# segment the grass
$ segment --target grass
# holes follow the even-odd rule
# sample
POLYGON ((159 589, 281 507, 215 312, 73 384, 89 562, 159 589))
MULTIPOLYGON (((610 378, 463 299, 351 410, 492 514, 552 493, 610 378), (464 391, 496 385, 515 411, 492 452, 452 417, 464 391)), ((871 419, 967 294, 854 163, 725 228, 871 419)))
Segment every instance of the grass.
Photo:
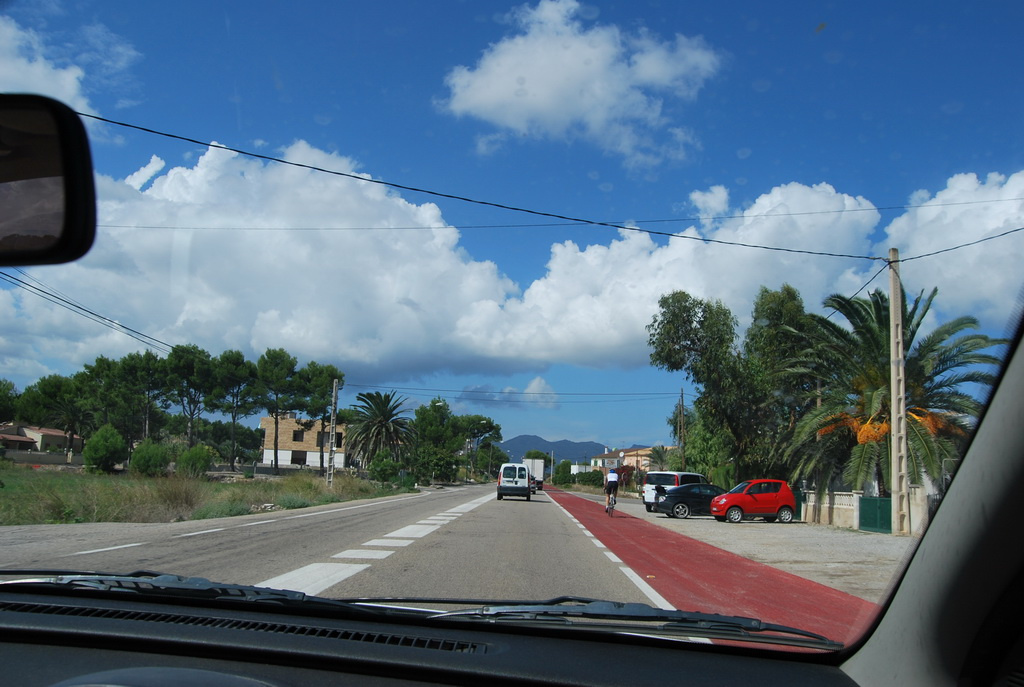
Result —
POLYGON ((146 478, 129 475, 99 475, 64 469, 34 469, 30 466, 0 464, 0 526, 57 523, 102 522, 161 522, 234 516, 271 509, 292 509, 343 501, 389 495, 407 490, 376 485, 347 475, 336 475, 332 488, 328 488, 323 478, 307 472, 271 479, 249 479, 233 482, 223 482, 177 477, 146 478))

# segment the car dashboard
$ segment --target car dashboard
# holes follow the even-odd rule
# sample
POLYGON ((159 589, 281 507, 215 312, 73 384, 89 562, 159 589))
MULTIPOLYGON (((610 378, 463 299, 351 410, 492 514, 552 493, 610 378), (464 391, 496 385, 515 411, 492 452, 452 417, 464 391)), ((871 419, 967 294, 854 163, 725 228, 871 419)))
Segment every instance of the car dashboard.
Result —
POLYGON ((277 611, 211 608, 198 605, 0 592, 0 656, 8 684, 28 685, 208 685, 295 685, 504 684, 615 685, 663 681, 667 664, 682 677, 676 684, 737 684, 756 674, 760 685, 789 685, 810 682, 820 685, 854 685, 837 667, 814 663, 827 655, 807 654, 805 660, 794 661, 792 653, 773 659, 768 651, 761 657, 719 646, 688 644, 635 636, 585 635, 570 640, 558 629, 527 630, 487 625, 459 628, 317 617, 277 611))

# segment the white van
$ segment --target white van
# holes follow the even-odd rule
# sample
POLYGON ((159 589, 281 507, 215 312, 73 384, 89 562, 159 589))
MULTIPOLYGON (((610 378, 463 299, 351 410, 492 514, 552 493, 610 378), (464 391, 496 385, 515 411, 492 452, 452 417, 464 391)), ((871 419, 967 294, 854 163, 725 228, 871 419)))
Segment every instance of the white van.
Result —
POLYGON ((707 479, 700 473, 664 471, 652 471, 645 475, 642 490, 642 499, 647 512, 653 512, 655 505, 657 488, 661 487, 665 489, 686 484, 701 483, 708 483, 707 479))
POLYGON ((531 498, 531 485, 532 477, 527 465, 520 463, 502 463, 499 472, 497 490, 497 499, 501 500, 504 496, 524 496, 528 502, 531 498))

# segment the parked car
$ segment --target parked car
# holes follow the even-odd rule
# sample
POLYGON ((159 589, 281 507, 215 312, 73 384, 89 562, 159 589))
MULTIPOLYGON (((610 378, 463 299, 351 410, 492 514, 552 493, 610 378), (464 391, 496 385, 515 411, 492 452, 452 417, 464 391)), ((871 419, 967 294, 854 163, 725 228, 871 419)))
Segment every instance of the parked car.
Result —
POLYGON ((667 489, 662 493, 657 494, 656 499, 655 510, 674 518, 687 518, 691 515, 711 515, 711 503, 714 498, 726 493, 725 489, 717 485, 696 483, 684 485, 667 489))
POLYGON ((707 479, 700 473, 668 471, 650 471, 645 476, 641 491, 641 495, 647 512, 653 512, 655 504, 656 488, 660 486, 666 489, 686 484, 707 483, 707 479))
POLYGON ((789 486, 784 480, 758 479, 742 482, 726 493, 713 499, 711 505, 711 513, 717 520, 736 523, 748 518, 761 517, 766 521, 788 523, 793 520, 796 509, 795 498, 789 486))
POLYGON ((502 500, 504 496, 519 496, 524 497, 529 501, 533 492, 531 475, 527 466, 520 463, 503 463, 499 470, 497 490, 497 499, 502 500))

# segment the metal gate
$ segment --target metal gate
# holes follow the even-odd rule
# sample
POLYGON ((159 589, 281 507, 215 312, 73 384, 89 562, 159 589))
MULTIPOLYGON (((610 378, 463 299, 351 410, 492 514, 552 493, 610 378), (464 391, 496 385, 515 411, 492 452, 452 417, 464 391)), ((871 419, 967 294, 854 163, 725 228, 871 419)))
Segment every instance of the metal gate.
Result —
POLYGON ((861 497, 859 512, 859 530, 883 533, 892 533, 891 518, 891 498, 861 497))

